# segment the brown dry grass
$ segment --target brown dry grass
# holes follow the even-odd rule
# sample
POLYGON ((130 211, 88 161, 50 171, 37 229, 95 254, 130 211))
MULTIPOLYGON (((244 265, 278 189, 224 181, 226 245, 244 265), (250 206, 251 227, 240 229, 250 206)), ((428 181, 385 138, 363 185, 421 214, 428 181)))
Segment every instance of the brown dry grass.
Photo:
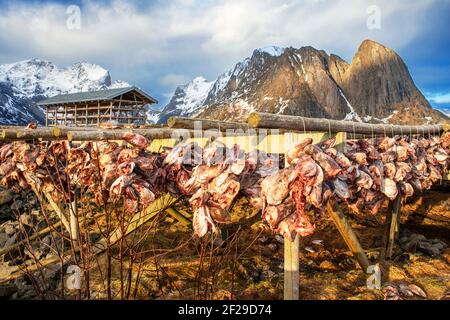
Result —
MULTIPOLYGON (((233 221, 244 219, 245 228, 238 230, 238 223, 224 228, 224 235, 239 232, 239 239, 236 250, 238 254, 244 252, 241 258, 236 260, 232 257, 225 259, 213 258, 212 263, 215 271, 215 282, 207 271, 210 265, 208 260, 203 265, 204 278, 200 280, 212 286, 206 298, 215 299, 283 299, 283 246, 270 231, 264 230, 254 212, 249 211, 244 200, 235 206, 233 221)), ((355 262, 331 221, 325 217, 318 226, 318 231, 312 236, 302 240, 300 254, 300 299, 334 300, 339 299, 384 299, 381 290, 369 290, 366 286, 366 277, 355 262), (314 239, 323 240, 323 246, 312 244, 314 239), (306 247, 312 248, 314 252, 306 251, 306 247)), ((185 241, 190 241, 182 249, 162 256, 158 260, 163 266, 155 269, 155 258, 150 254, 144 265, 144 271, 137 299, 190 299, 199 297, 196 278, 199 271, 198 261, 200 241, 190 240, 191 230, 168 218, 159 224, 154 236, 149 237, 145 246, 150 252, 154 249, 168 250, 185 241)), ((418 253, 403 253, 406 259, 386 262, 383 267, 385 282, 397 283, 402 282, 413 283, 424 289, 430 299, 440 299, 450 287, 450 249, 446 249, 440 258, 434 258, 418 253)), ((450 217, 448 209, 448 191, 429 192, 405 205, 402 212, 402 226, 417 232, 425 230, 424 235, 438 238, 449 243, 448 234, 449 227, 448 223, 425 218, 429 214, 450 217)), ((369 222, 356 218, 350 221, 364 248, 374 248, 368 254, 375 263, 382 231, 382 219, 378 217, 369 218, 369 222)))

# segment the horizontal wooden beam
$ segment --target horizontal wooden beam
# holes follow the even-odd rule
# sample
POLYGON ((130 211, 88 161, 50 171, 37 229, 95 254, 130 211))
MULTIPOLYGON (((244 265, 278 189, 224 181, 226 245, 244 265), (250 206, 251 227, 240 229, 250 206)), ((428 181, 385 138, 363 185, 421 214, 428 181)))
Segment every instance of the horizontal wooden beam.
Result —
MULTIPOLYGON (((68 140, 73 141, 105 140, 121 140, 124 134, 128 132, 139 134, 149 139, 174 139, 178 141, 186 141, 193 138, 200 137, 210 139, 219 137, 213 132, 201 131, 197 131, 185 129, 165 128, 151 128, 147 129, 122 129, 106 130, 102 129, 89 131, 78 131, 68 132, 67 135, 68 140)), ((231 133, 227 136, 245 136, 245 133, 231 133)))
POLYGON ((367 135, 374 134, 392 135, 405 134, 420 134, 424 135, 431 134, 438 134, 444 129, 444 125, 432 125, 412 126, 402 125, 380 124, 374 124, 346 121, 317 118, 308 118, 304 117, 254 112, 248 118, 248 123, 250 127, 257 128, 278 128, 282 129, 302 132, 304 131, 341 132, 367 134, 367 135))
POLYGON ((200 119, 184 117, 170 117, 167 122, 167 125, 172 128, 198 129, 195 125, 201 123, 201 130, 215 129, 219 130, 224 131, 228 129, 236 130, 237 129, 248 130, 249 128, 248 123, 230 122, 221 121, 205 119, 200 119))

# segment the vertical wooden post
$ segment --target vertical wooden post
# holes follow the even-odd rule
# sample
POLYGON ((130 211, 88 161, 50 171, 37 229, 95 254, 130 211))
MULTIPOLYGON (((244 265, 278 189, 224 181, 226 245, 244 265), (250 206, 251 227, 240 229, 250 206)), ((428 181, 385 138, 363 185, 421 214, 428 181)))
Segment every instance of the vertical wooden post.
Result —
POLYGON ((68 107, 65 103, 64 105, 64 125, 67 126, 67 107, 68 107))
POLYGON ((78 116, 77 118, 78 111, 77 108, 77 104, 75 104, 75 117, 74 122, 75 120, 75 126, 78 126, 78 118, 77 120, 78 116))
POLYGON ((78 220, 77 195, 75 191, 74 200, 69 206, 69 212, 70 230, 70 234, 72 242, 74 249, 77 249, 79 245, 79 225, 78 220))
POLYGON ((100 123, 100 115, 101 117, 100 112, 100 101, 98 101, 98 112, 97 125, 101 124, 100 123))
POLYGON ((113 103, 111 100, 110 107, 110 119, 108 120, 112 121, 113 109, 113 103))
POLYGON ((382 247, 380 251, 380 255, 379 260, 383 261, 386 257, 386 252, 389 235, 390 226, 392 219, 392 201, 390 201, 388 206, 384 224, 383 228, 382 241, 382 247))
POLYGON ((401 197, 399 194, 395 199, 392 205, 392 212, 390 216, 390 221, 389 228, 388 239, 386 247, 386 251, 385 258, 389 259, 392 257, 395 239, 396 231, 399 230, 399 219, 401 208, 401 197))
POLYGON ((46 113, 45 126, 48 127, 48 106, 45 106, 46 110, 46 113))
POLYGON ((121 119, 122 113, 122 109, 121 111, 122 103, 123 95, 120 96, 120 97, 118 109, 119 110, 118 113, 119 111, 118 118, 118 122, 121 123, 122 123, 120 117, 121 119))
POLYGON ((369 261, 358 239, 353 231, 344 214, 338 204, 335 200, 332 199, 327 202, 327 211, 332 219, 341 235, 349 248, 352 252, 354 256, 365 273, 367 273, 367 269, 369 265, 369 261))
POLYGON ((88 105, 86 102, 85 109, 86 116, 85 121, 85 125, 88 126, 88 105))
POLYGON ((299 237, 298 233, 295 237, 294 242, 287 238, 284 239, 284 300, 299 300, 299 237))
MULTIPOLYGON (((284 237, 284 300, 299 300, 299 236, 297 233, 294 240, 292 241, 288 238, 284 237)), ((296 143, 294 135, 291 133, 286 133, 284 136, 285 148, 286 148, 285 152, 288 152, 296 143)), ((288 166, 287 160, 287 156, 285 156, 285 165, 288 166)))

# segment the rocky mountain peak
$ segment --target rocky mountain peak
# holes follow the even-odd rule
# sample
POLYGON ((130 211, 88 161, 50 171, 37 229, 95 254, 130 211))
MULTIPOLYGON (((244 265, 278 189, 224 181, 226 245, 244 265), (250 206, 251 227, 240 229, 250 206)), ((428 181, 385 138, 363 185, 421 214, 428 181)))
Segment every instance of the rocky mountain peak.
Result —
POLYGON ((237 63, 235 67, 219 76, 213 83, 204 100, 205 91, 198 95, 200 99, 186 103, 180 98, 184 93, 176 91, 174 97, 162 112, 160 122, 165 122, 170 115, 179 115, 226 120, 245 121, 249 113, 254 111, 360 121, 395 123, 428 123, 441 121, 448 118, 431 107, 415 85, 403 60, 392 50, 374 41, 365 40, 359 47, 350 64, 335 54, 328 55, 325 51, 308 46, 297 48, 266 47, 254 50, 251 56, 237 63))
MULTIPOLYGON (((421 110, 432 110, 430 105, 416 87, 411 77, 408 69, 406 65, 399 55, 392 50, 376 42, 369 40, 365 40, 360 46, 352 60, 350 67, 345 70, 344 76, 340 78, 338 83, 348 94, 350 103, 354 105, 360 115, 368 119, 379 118, 385 118, 394 115, 394 111, 398 111, 410 107, 412 113, 421 110)), ((399 116, 397 116, 397 121, 400 121, 399 116)), ((436 113, 435 118, 439 118, 436 113)))

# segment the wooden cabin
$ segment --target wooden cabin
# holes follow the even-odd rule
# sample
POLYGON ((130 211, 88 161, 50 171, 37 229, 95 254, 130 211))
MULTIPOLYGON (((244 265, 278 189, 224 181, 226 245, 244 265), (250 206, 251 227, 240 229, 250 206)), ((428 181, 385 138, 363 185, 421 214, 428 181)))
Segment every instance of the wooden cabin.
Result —
POLYGON ((129 87, 125 88, 111 89, 99 91, 83 92, 56 96, 43 100, 37 104, 45 109, 46 117, 46 126, 97 126, 102 123, 114 120, 121 124, 145 124, 147 119, 146 106, 157 103, 157 100, 136 87, 129 87))

